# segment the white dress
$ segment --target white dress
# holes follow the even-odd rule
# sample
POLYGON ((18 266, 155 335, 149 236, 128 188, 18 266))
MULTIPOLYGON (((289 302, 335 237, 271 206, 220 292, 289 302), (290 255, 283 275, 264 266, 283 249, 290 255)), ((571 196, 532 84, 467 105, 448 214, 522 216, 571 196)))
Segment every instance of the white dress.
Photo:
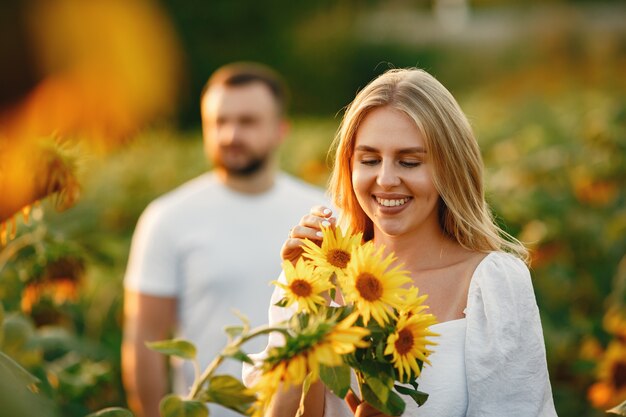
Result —
MULTIPOLYGON (((523 262, 511 255, 500 252, 492 252, 483 259, 474 272, 469 287, 465 318, 437 324, 431 329, 440 335, 431 358, 432 366, 425 366, 419 380, 419 389, 429 394, 429 398, 425 405, 418 408, 411 398, 405 397, 407 408, 402 416, 434 417, 556 417, 548 375, 542 330, 537 306, 528 269, 523 262)), ((351 417, 352 413, 343 401, 327 390, 325 401, 325 417, 351 417)), ((282 308, 270 307, 270 322, 284 321, 293 312, 282 308)), ((244 367, 244 381, 251 383, 255 373, 253 367, 244 367)), ((270 337, 270 346, 281 344, 280 336, 270 337)), ((271 301, 277 302, 283 296, 276 290, 271 301)))

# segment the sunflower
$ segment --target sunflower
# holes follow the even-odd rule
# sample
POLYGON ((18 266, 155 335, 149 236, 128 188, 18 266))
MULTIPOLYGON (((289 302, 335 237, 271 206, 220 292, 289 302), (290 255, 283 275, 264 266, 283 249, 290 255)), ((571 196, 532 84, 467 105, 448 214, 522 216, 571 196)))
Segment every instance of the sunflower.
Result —
POLYGON ((319 374, 319 365, 336 366, 340 365, 343 360, 342 355, 352 353, 356 348, 368 346, 368 342, 362 339, 369 334, 369 329, 354 326, 359 314, 354 313, 338 322, 336 316, 327 319, 323 314, 309 317, 308 323, 303 327, 296 323, 298 318, 294 317, 293 335, 288 337, 284 346, 272 349, 266 361, 266 369, 275 369, 277 364, 286 362, 285 372, 281 380, 292 385, 300 385, 308 373, 313 373, 313 380, 316 380, 319 374))
POLYGON ((606 312, 603 318, 603 326, 605 330, 609 333, 614 335, 618 338, 626 342, 626 310, 613 306, 606 312))
POLYGON ((315 382, 319 377, 320 365, 337 366, 343 363, 342 355, 352 353, 356 348, 368 346, 368 342, 362 339, 369 334, 369 330, 361 327, 353 326, 359 315, 353 314, 336 323, 336 316, 327 319, 323 316, 311 317, 307 326, 303 328, 296 327, 294 335, 287 337, 285 346, 272 349, 264 363, 262 375, 252 388, 257 394, 257 401, 253 406, 253 416, 263 416, 270 404, 272 398, 281 384, 284 390, 290 386, 302 384, 309 373, 311 382, 315 382))
POLYGON ((400 314, 404 314, 410 317, 421 313, 429 307, 424 303, 428 296, 429 295, 425 295, 419 296, 419 289, 413 286, 406 291, 403 303, 399 310, 400 314))
MULTIPOLYGON (((249 414, 253 417, 261 417, 265 416, 272 399, 278 390, 283 379, 286 374, 286 362, 281 362, 274 368, 263 373, 257 381, 250 389, 251 391, 256 393, 257 398, 248 411, 249 414)), ((287 385, 283 387, 286 389, 287 385)))
POLYGON ((303 246, 304 252, 303 256, 307 258, 321 271, 335 272, 338 276, 342 274, 351 259, 354 248, 360 245, 362 240, 362 233, 352 234, 349 230, 345 235, 340 227, 331 228, 326 227, 322 229, 322 244, 319 246, 310 240, 306 239, 303 246))
POLYGON ((427 339, 430 336, 439 336, 429 330, 429 326, 435 324, 436 320, 434 316, 430 314, 414 314, 410 316, 404 314, 399 316, 395 332, 389 335, 384 355, 392 355, 392 361, 399 374, 399 381, 405 381, 404 373, 408 379, 412 371, 415 376, 419 376, 421 371, 421 365, 418 361, 430 364, 428 357, 431 352, 427 347, 429 345, 437 344, 427 339))
POLYGON ((626 344, 618 340, 615 340, 610 343, 598 368, 598 373, 599 381, 590 387, 588 394, 589 398, 595 407, 601 408, 612 407, 626 400, 626 344))
POLYGON ((304 311, 309 312, 317 312, 318 305, 323 305, 327 302, 321 294, 333 287, 329 279, 330 273, 317 270, 313 265, 300 258, 295 266, 289 261, 284 261, 282 265, 287 282, 287 285, 277 281, 271 282, 284 290, 286 303, 284 306, 287 307, 295 302, 298 306, 298 312, 304 311))
POLYGON ((362 316, 366 326, 371 317, 382 326, 388 321, 389 316, 395 317, 394 309, 399 309, 404 305, 403 296, 407 290, 400 288, 411 281, 407 271, 401 270, 402 265, 390 269, 390 265, 397 259, 392 255, 384 257, 383 253, 384 247, 376 249, 373 243, 369 242, 353 251, 352 258, 346 269, 345 273, 340 279, 341 288, 345 299, 347 303, 353 303, 362 316))

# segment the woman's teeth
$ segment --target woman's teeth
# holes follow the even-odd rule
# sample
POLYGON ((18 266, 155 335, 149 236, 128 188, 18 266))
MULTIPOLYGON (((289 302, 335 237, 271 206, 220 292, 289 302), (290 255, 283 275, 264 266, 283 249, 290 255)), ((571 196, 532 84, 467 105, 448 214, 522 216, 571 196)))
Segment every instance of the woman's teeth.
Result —
POLYGON ((381 205, 387 207, 392 207, 399 206, 403 205, 408 202, 410 198, 406 197, 401 199, 381 199, 383 198, 376 197, 377 202, 381 205))

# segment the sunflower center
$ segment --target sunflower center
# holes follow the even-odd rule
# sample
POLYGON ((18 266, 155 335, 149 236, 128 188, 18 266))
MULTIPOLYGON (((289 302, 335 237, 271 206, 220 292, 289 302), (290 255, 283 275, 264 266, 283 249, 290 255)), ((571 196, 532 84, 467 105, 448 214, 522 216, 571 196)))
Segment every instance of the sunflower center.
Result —
POLYGON ((307 297, 311 295, 313 291, 311 284, 305 280, 301 279, 295 279, 290 286, 291 291, 297 296, 303 297, 307 297))
POLYGON ((383 291, 383 287, 379 279, 375 276, 369 273, 361 273, 356 280, 356 288, 362 297, 368 301, 375 301, 381 298, 383 291))
POLYGON ((349 253, 340 249, 333 249, 328 252, 327 257, 327 261, 334 266, 340 268, 345 268, 350 260, 351 258, 349 253))
POLYGON ((621 389, 622 387, 626 387, 626 363, 622 362, 614 364, 613 371, 613 382, 616 389, 621 389))
POLYGON ((414 337, 411 331, 405 328, 399 332, 398 338, 395 342, 395 348, 397 352, 401 355, 408 353, 412 348, 414 344, 414 337))

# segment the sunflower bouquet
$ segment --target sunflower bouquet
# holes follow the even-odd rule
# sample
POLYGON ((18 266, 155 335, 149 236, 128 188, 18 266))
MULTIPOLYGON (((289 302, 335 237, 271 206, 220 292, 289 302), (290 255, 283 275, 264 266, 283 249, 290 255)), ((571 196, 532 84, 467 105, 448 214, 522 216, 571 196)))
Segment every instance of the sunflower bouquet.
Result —
POLYGON ((227 327, 228 344, 201 373, 197 359, 195 345, 189 341, 177 339, 147 343, 148 347, 158 352, 191 361, 195 370, 194 382, 187 396, 167 395, 160 402, 161 417, 208 417, 207 403, 216 403, 245 415, 264 416, 278 390, 302 385, 302 395, 297 415, 304 413, 304 399, 311 384, 320 380, 337 396, 343 398, 354 388, 355 394, 385 414, 398 417, 405 411, 405 399, 398 394, 406 395, 421 406, 429 396, 419 390, 416 381, 431 352, 428 347, 437 344, 429 339, 436 335, 428 329, 436 322, 433 315, 426 313, 425 295, 420 296, 417 287, 406 287, 411 281, 408 272, 394 264, 396 257, 370 242, 362 243, 362 234, 345 233, 338 228, 322 228, 323 240, 321 246, 305 240, 304 255, 295 265, 288 261, 283 262, 284 280, 272 282, 282 289, 284 295, 276 306, 289 309, 287 322, 251 328, 247 319, 241 315, 242 325, 227 327), (256 363, 241 349, 248 340, 277 331, 284 336, 285 344, 271 348, 263 360, 256 363), (258 376, 252 387, 246 387, 234 376, 217 374, 218 368, 229 357, 255 366, 258 376))
POLYGON ((283 262, 284 280, 272 282, 285 293, 276 306, 293 309, 294 314, 282 333, 285 337, 285 345, 271 349, 260 365, 261 374, 252 388, 258 397, 250 410, 254 416, 263 416, 278 389, 302 385, 303 389, 298 416, 304 411, 304 400, 311 383, 320 380, 337 396, 344 398, 353 386, 353 374, 360 398, 387 415, 398 416, 404 412, 406 400, 398 394, 407 395, 420 406, 427 400, 428 395, 418 390, 417 379, 431 352, 428 347, 435 344, 430 338, 437 335, 428 328, 436 322, 434 315, 426 313, 425 295, 419 296, 418 288, 406 286, 411 282, 408 272, 393 263, 397 260, 393 254, 385 255, 384 248, 374 246, 372 242, 362 243, 362 235, 346 233, 340 228, 322 228, 323 240, 320 246, 306 239, 303 257, 294 265, 288 261, 283 262))

